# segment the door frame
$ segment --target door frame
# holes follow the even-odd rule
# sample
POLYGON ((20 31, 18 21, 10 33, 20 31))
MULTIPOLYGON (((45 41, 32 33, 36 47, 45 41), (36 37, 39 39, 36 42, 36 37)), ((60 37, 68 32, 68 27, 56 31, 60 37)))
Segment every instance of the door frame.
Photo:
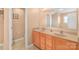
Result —
POLYGON ((28 47, 28 10, 29 9, 25 8, 25 49, 29 48, 28 47))
POLYGON ((9 17, 8 22, 8 27, 9 25, 8 29, 9 35, 8 33, 9 44, 8 42, 9 46, 9 49, 12 50, 13 39, 11 38, 13 38, 12 35, 13 37, 12 32, 12 15, 13 17, 12 12, 12 8, 9 8, 9 14, 8 19, 9 17))
MULTIPOLYGON (((12 50, 13 40, 13 39, 12 26, 12 16, 13 16, 12 12, 12 8, 9 8, 9 14, 8 18, 9 16, 8 23, 9 23, 8 26, 9 26, 8 29, 9 35, 8 33, 9 44, 9 48, 8 46, 9 50, 12 50)), ((24 10, 25 14, 25 17, 24 15, 25 21, 24 19, 25 23, 25 29, 24 38, 25 42, 24 45, 25 43, 25 48, 27 48, 28 44, 28 18, 27 13, 27 9, 25 7, 25 12, 24 10)))

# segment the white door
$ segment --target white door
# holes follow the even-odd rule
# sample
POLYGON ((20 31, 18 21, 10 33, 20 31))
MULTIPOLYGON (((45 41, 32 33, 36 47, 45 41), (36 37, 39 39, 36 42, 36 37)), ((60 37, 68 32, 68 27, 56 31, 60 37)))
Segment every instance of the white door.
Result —
POLYGON ((12 11, 13 16, 12 21, 12 41, 13 39, 12 49, 18 49, 19 50, 24 49, 25 45, 25 41, 24 43, 25 39, 25 10, 22 8, 13 8, 12 11))

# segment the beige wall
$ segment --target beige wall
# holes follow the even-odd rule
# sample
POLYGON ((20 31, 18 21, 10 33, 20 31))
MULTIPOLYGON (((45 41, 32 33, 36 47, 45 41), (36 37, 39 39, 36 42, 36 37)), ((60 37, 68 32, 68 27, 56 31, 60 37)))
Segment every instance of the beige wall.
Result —
POLYGON ((47 13, 48 12, 44 12, 39 9, 41 8, 32 8, 28 9, 27 13, 28 11, 28 44, 31 44, 32 42, 32 29, 38 27, 45 27, 46 26, 45 21, 45 16, 47 13))
POLYGON ((35 9, 31 8, 29 9, 28 10, 28 37, 29 35, 28 40, 28 44, 31 44, 32 42, 32 29, 36 27, 39 27, 39 9, 35 8, 33 8, 35 9))
POLYGON ((3 43, 4 37, 4 14, 0 14, 0 43, 3 43))
POLYGON ((46 12, 40 10, 40 27, 45 27, 46 25, 45 20, 47 12, 46 12))
POLYGON ((4 11, 4 49, 9 49, 9 40, 8 36, 9 34, 8 27, 8 23, 9 17, 8 19, 9 15, 9 9, 5 8, 4 11))

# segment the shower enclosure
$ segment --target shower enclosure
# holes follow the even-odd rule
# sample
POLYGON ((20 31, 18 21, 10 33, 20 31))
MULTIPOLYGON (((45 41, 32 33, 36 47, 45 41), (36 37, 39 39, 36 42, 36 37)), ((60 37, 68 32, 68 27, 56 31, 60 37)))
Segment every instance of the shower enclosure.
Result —
POLYGON ((12 11, 12 49, 24 49, 25 45, 25 9, 21 8, 13 8, 12 11))

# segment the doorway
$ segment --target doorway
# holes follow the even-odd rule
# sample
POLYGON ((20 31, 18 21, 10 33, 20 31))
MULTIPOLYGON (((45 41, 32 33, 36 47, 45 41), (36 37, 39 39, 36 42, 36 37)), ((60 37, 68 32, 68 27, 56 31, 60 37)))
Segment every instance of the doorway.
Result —
POLYGON ((16 50, 21 50, 25 48, 25 9, 23 8, 13 8, 12 11, 12 49, 14 50, 18 49, 16 50))

